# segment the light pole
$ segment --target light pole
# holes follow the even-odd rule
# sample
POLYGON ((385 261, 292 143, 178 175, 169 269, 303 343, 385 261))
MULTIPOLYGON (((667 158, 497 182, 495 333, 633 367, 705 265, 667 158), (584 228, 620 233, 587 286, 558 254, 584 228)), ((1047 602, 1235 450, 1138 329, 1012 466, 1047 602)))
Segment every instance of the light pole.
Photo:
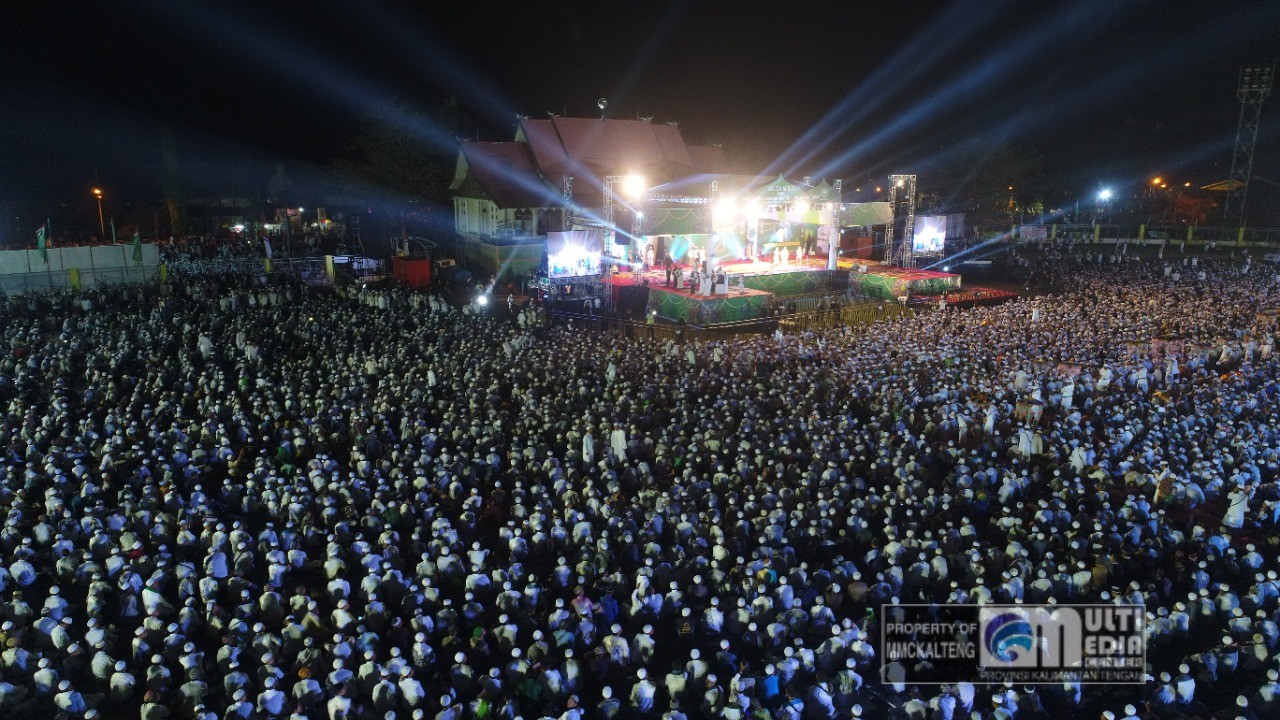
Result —
POLYGON ((102 190, 99 188, 93 188, 92 193, 96 198, 100 223, 100 236, 98 237, 105 239, 105 225, 102 206, 103 194, 102 190))

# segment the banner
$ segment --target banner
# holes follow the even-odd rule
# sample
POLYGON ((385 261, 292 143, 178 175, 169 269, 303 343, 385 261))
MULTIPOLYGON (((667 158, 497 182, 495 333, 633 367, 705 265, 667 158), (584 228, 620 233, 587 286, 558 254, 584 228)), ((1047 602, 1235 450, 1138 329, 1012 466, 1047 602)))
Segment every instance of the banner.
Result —
POLYGON ((892 206, 887 202, 847 203, 841 214, 840 223, 842 227, 885 225, 891 222, 893 218, 892 206))
POLYGON ((45 223, 37 229, 37 248, 40 252, 43 261, 48 264, 48 234, 49 222, 47 219, 45 223))

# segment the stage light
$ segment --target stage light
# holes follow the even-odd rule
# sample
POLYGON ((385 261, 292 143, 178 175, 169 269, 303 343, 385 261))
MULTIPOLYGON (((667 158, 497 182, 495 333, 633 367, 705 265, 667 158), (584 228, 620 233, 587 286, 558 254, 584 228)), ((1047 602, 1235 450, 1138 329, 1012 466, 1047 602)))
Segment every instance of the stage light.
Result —
POLYGON ((1157 176, 1157 177, 1153 178, 1152 183, 1154 185, 1161 185, 1163 181, 1161 177, 1157 176))
POLYGON ((713 207, 713 220, 717 225, 731 221, 738 211, 737 203, 731 198, 723 198, 715 203, 713 207))
POLYGON ((1097 197, 1099 201, 1106 201, 1112 198, 1112 190, 1108 188, 1104 188, 1098 193, 1097 197))
POLYGON ((235 224, 231 229, 236 232, 244 232, 245 226, 241 224, 235 224))
POLYGON ((628 175, 623 178, 623 190, 627 197, 634 200, 642 197, 645 191, 645 177, 637 175, 628 175))
POLYGON ((1185 182, 1184 185, 1184 187, 1191 187, 1191 182, 1185 182))
POLYGON ((796 202, 795 207, 796 210, 801 213, 807 212, 810 208, 809 201, 801 199, 796 202))
POLYGON ((481 306, 487 306, 488 302, 488 295, 481 295, 477 297, 477 303, 481 306))
POLYGON ((635 210, 635 218, 638 219, 643 219, 644 215, 645 214, 641 211, 637 210, 636 212, 635 210))
POLYGON ((896 185, 899 189, 904 187, 904 180, 900 179, 896 181, 896 185))
POLYGON ((757 200, 753 200, 746 203, 745 209, 749 217, 757 217, 761 214, 762 208, 761 204, 757 200))
POLYGON ((943 268, 943 272, 949 272, 950 268, 949 269, 949 265, 944 265, 943 268))
POLYGON ((882 192, 882 187, 878 186, 875 188, 875 192, 878 193, 882 192))

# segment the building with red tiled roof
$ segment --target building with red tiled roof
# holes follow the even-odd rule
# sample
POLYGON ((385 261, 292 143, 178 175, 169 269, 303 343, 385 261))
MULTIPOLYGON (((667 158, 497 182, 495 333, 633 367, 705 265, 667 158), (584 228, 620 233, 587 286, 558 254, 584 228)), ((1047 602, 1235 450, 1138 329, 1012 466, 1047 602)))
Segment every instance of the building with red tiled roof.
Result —
MULTIPOLYGON (((640 175, 649 189, 670 183, 708 187, 712 177, 728 173, 728 163, 722 148, 711 146, 689 146, 675 124, 656 124, 643 120, 552 117, 545 119, 521 118, 513 142, 462 142, 453 182, 455 227, 467 255, 485 265, 491 264, 486 258, 503 254, 473 245, 498 246, 535 245, 546 237, 546 232, 566 229, 571 216, 600 215, 606 176, 640 175), (564 189, 567 179, 572 188, 571 207, 566 207, 564 189)), ((529 262, 519 262, 517 271, 529 262)))

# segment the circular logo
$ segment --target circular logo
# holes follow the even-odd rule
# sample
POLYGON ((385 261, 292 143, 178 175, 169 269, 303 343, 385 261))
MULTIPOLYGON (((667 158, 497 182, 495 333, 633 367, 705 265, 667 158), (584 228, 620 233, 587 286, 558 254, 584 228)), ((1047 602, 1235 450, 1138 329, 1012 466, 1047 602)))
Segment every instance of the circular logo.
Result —
POLYGON ((987 620, 983 638, 985 648, 991 657, 1003 662, 1015 662, 1024 654, 1032 652, 1034 645, 1033 629, 1023 615, 1015 613, 1002 613, 987 620))

